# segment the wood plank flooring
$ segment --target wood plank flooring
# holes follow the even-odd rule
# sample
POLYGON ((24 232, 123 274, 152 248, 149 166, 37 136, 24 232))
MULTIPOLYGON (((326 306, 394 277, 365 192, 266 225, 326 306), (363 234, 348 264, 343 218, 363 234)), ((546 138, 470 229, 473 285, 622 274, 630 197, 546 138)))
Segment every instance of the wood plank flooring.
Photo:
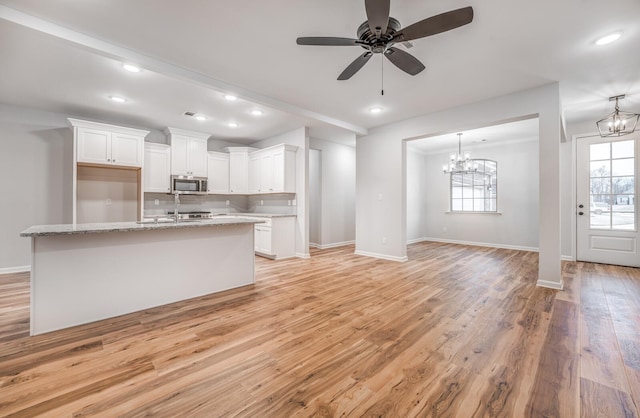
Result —
POLYGON ((562 263, 566 290, 561 292, 536 287, 537 253, 437 243, 422 243, 410 245, 406 264, 355 256, 353 246, 312 251, 312 258, 275 261, 256 258, 257 283, 249 286, 34 337, 29 336, 29 274, 0 275, 0 416, 23 417, 148 416, 179 417, 640 417, 640 269, 585 263, 562 263))

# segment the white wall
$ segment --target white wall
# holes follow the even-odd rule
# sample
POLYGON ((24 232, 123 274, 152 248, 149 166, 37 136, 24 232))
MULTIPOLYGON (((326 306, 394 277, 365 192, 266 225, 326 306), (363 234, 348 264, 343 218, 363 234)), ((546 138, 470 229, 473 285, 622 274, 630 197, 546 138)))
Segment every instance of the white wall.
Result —
POLYGON ((283 143, 297 146, 298 148, 296 155, 296 201, 297 205, 296 212, 296 255, 300 257, 309 257, 309 228, 308 219, 309 215, 308 208, 309 203, 308 190, 308 179, 309 139, 307 127, 301 127, 286 133, 251 144, 252 147, 259 148, 265 148, 283 143))
POLYGON ((324 248, 351 243, 355 240, 355 195, 356 191, 355 174, 355 148, 329 141, 311 138, 310 143, 311 147, 321 152, 321 166, 320 231, 319 247, 324 248))
POLYGON ((557 288, 562 288, 560 237, 560 150, 561 130, 559 84, 553 83, 544 86, 387 125, 369 131, 369 135, 357 139, 356 253, 402 261, 406 259, 406 147, 405 140, 424 136, 471 129, 525 117, 539 116, 539 148, 539 183, 545 187, 539 194, 539 285, 557 288))
POLYGON ((31 263, 31 254, 30 239, 18 237, 20 232, 35 224, 49 224, 71 222, 72 131, 67 127, 66 115, 58 114, 0 104, 0 176, 2 187, 2 197, 0 207, 0 272, 26 269, 31 263))
MULTIPOLYGON (((310 246, 320 247, 321 240, 321 231, 322 219, 321 215, 322 195, 321 166, 322 168, 322 151, 315 149, 310 149, 309 152, 309 238, 310 246)), ((313 139, 310 139, 310 146, 312 146, 313 139)))
POLYGON ((407 199, 407 242, 411 243, 422 240, 427 236, 425 228, 427 213, 425 213, 427 201, 426 200, 428 187, 427 184, 429 183, 426 172, 426 155, 407 149, 406 169, 407 199))
MULTIPOLYGON (((442 174, 442 164, 448 160, 448 153, 444 152, 426 156, 424 160, 424 175, 428 182, 427 198, 421 212, 425 214, 424 239, 437 240, 533 250, 538 250, 538 214, 539 184, 538 159, 538 139, 534 138, 524 141, 508 142, 493 146, 467 147, 473 158, 497 160, 498 173, 497 194, 498 214, 449 213, 449 175, 442 174)), ((412 199, 408 188, 408 200, 412 199)))

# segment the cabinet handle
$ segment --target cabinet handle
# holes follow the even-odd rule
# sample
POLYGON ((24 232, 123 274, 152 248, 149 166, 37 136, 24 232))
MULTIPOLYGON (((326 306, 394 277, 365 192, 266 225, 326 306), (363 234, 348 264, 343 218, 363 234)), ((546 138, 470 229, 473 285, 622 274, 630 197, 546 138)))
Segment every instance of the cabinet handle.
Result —
POLYGON ((115 158, 114 160, 113 158, 112 162, 116 162, 115 158))

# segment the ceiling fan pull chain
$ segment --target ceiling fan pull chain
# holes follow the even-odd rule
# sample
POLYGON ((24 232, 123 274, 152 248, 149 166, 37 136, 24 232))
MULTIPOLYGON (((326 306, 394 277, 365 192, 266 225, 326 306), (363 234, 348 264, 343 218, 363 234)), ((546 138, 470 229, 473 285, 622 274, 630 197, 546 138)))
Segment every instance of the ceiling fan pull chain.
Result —
POLYGON ((384 53, 382 53, 381 56, 381 94, 383 97, 384 93, 384 61, 383 57, 384 53))

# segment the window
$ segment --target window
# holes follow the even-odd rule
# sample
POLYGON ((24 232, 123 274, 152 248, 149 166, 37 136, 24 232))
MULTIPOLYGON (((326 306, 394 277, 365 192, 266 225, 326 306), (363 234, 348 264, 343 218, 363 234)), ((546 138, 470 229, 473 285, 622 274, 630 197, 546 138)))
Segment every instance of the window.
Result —
POLYGON ((625 230, 635 230, 635 145, 634 140, 607 142, 590 145, 590 227, 594 229, 625 230))
POLYGON ((497 161, 482 159, 473 159, 473 163, 477 168, 477 172, 464 174, 450 174, 450 210, 453 212, 497 212, 497 161))

